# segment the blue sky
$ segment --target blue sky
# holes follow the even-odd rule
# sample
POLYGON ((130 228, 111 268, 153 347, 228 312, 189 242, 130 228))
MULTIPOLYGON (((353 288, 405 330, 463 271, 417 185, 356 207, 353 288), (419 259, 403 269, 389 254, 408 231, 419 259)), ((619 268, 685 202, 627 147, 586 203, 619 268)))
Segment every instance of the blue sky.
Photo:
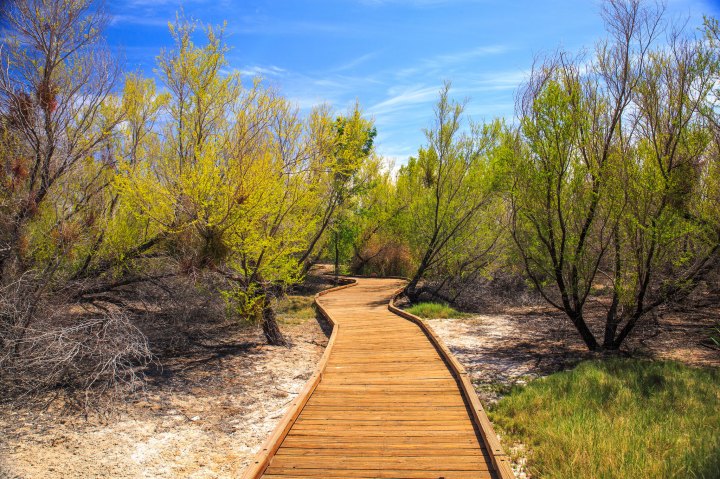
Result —
MULTIPOLYGON (((121 49, 127 69, 152 75, 155 59, 162 47, 171 45, 167 25, 182 5, 187 16, 213 25, 227 21, 226 40, 232 49, 228 57, 230 68, 239 70, 248 78, 259 74, 306 111, 315 104, 329 101, 336 110, 344 111, 358 99, 365 113, 374 118, 378 129, 377 147, 380 154, 401 164, 425 142, 422 130, 432 122, 433 104, 444 79, 453 82, 453 97, 469 100, 467 111, 476 121, 500 116, 513 119, 515 93, 536 57, 561 47, 573 52, 588 47, 604 35, 599 0, 331 0, 300 1, 284 0, 107 0, 112 20, 106 34, 111 47, 121 49)), ((700 26, 703 13, 720 17, 720 0, 668 0, 668 17, 689 19, 689 28, 700 26)))

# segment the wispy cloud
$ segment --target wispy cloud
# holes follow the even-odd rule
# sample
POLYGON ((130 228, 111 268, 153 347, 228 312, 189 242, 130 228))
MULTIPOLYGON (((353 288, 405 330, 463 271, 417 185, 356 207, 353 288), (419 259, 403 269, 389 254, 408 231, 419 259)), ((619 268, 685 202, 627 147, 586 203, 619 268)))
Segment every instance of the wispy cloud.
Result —
POLYGON ((161 27, 167 27, 169 21, 173 21, 175 18, 174 14, 161 15, 157 14, 149 15, 140 15, 134 14, 130 15, 126 14, 120 14, 112 15, 110 22, 111 25, 122 24, 126 24, 138 26, 161 27))
POLYGON ((277 35, 282 36, 306 34, 332 34, 347 35, 356 30, 349 26, 338 23, 327 23, 321 22, 300 20, 296 21, 273 19, 257 16, 251 17, 243 17, 241 22, 237 22, 229 26, 228 33, 233 34, 238 34, 277 35))
POLYGON ((284 69, 274 65, 262 66, 255 65, 242 68, 238 70, 242 75, 253 77, 275 77, 283 75, 288 72, 284 69))
POLYGON ((369 114, 380 115, 419 104, 424 104, 436 96, 439 90, 439 86, 412 86, 410 87, 400 88, 396 87, 391 89, 388 94, 392 95, 387 99, 372 106, 368 109, 369 114))
POLYGON ((498 44, 496 45, 491 45, 481 46, 468 50, 447 54, 439 55, 428 61, 441 64, 454 63, 460 63, 487 56, 502 54, 507 52, 511 49, 508 45, 498 44))
POLYGON ((153 8, 161 6, 180 8, 186 5, 210 3, 210 0, 125 0, 125 7, 142 8, 153 8))
POLYGON ((467 67, 476 61, 484 57, 500 55, 508 52, 512 50, 511 45, 501 44, 494 44, 492 45, 482 45, 471 49, 459 51, 444 53, 428 57, 412 65, 396 69, 394 74, 398 78, 405 78, 415 76, 419 74, 434 75, 445 72, 449 69, 455 67, 467 67))
POLYGON ((306 95, 308 96, 288 94, 288 99, 291 103, 295 104, 301 111, 309 111, 313 108, 328 102, 328 100, 321 97, 317 95, 306 95))
POLYGON ((397 5, 401 5, 411 7, 424 7, 444 5, 450 3, 458 3, 459 0, 359 0, 359 3, 365 5, 374 6, 397 5))
POLYGON ((351 60, 332 69, 332 71, 339 72, 353 69, 367 62, 377 56, 377 52, 372 52, 359 56, 351 60))
POLYGON ((482 102, 484 103, 470 103, 466 108, 465 112, 476 121, 481 120, 485 120, 490 121, 492 118, 501 117, 511 121, 514 115, 514 104, 509 102, 489 103, 482 102))
POLYGON ((499 91, 516 90, 529 76, 529 70, 513 70, 511 71, 502 71, 486 73, 470 78, 466 85, 461 90, 466 93, 481 93, 499 91))

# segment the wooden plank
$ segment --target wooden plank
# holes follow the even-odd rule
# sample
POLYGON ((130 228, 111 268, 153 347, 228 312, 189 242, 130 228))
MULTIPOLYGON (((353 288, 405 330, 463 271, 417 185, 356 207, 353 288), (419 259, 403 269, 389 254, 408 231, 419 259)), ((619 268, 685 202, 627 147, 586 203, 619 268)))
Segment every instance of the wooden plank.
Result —
POLYGON ((470 455, 481 457, 485 457, 488 452, 484 449, 478 449, 472 443, 438 442, 423 444, 410 443, 404 444, 341 442, 320 444, 309 441, 301 441, 297 440, 291 444, 286 443, 276 452, 276 456, 284 454, 326 455, 331 452, 336 451, 344 456, 392 455, 411 456, 419 455, 426 456, 446 456, 451 454, 470 455))
POLYGON ((379 439, 374 436, 359 437, 357 436, 312 436, 296 435, 292 433, 284 439, 283 445, 311 444, 310 448, 324 447, 334 444, 350 444, 354 443, 368 445, 415 445, 419 447, 424 447, 436 444, 456 444, 462 449, 466 445, 475 447, 479 447, 476 437, 466 436, 462 438, 456 437, 444 437, 428 436, 422 437, 414 436, 386 436, 379 439))
MULTIPOLYGON (((432 471, 437 468, 438 462, 437 457, 397 456, 351 457, 337 455, 333 454, 321 456, 307 456, 301 453, 297 455, 276 455, 272 462, 269 473, 273 469, 324 469, 329 468, 346 470, 375 468, 401 470, 406 469, 432 471)), ((488 466, 483 457, 453 455, 452 460, 453 466, 461 469, 481 471, 486 470, 488 466)))
POLYGON ((318 376, 303 392, 309 391, 286 423, 273 434, 271 447, 260 453, 262 465, 245 474, 245 479, 268 478, 409 478, 492 478, 504 463, 491 457, 496 449, 486 447, 481 431, 484 426, 473 409, 477 405, 464 392, 465 385, 453 366, 452 358, 424 328, 388 310, 394 292, 402 283, 396 280, 360 279, 352 289, 316 296, 317 307, 333 323, 333 338, 325 352, 318 376))
POLYGON ((268 472, 264 477, 267 479, 303 479, 310 477, 341 479, 425 479, 433 478, 454 479, 489 479, 493 477, 489 471, 484 471, 466 470, 468 471, 440 469, 433 471, 432 476, 428 476, 428 471, 416 470, 377 470, 373 469, 369 470, 340 470, 326 469, 322 470, 314 469, 280 469, 278 468, 268 472))

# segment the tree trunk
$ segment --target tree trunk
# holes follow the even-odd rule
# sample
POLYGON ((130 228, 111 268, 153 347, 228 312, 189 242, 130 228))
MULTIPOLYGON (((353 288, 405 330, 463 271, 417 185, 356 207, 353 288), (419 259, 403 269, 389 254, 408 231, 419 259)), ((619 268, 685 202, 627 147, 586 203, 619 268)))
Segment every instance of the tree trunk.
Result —
POLYGON ((407 295, 411 302, 415 302, 418 298, 418 293, 417 286, 420 280, 424 275, 427 269, 429 261, 429 254, 426 254, 413 277, 406 287, 405 290, 405 294, 407 295))
POLYGON ((604 335, 603 348, 605 350, 612 350, 620 348, 618 343, 616 345, 615 338, 620 320, 617 315, 618 304, 619 302, 618 294, 614 292, 612 303, 607 315, 604 335))
POLYGON ((603 345, 603 349, 610 350, 619 349, 619 345, 616 346, 615 337, 621 318, 618 317, 618 308, 620 300, 618 292, 620 279, 622 275, 621 269, 622 265, 619 225, 616 223, 613 229, 614 259, 614 270, 613 293, 612 303, 607 313, 603 345))
POLYGON ((266 293, 263 299, 262 322, 262 326, 263 332, 269 344, 276 346, 288 346, 289 344, 280 330, 275 312, 270 301, 270 296, 266 293))
POLYGON ((417 286, 419 278, 416 274, 411 280, 408 284, 405 289, 405 293, 410 300, 413 303, 417 300, 418 296, 417 286))
POLYGON ((335 282, 336 286, 339 282, 339 245, 339 241, 337 231, 334 234, 334 264, 335 282))
POLYGON ((436 244, 436 239, 439 232, 436 230, 430 243, 417 269, 410 282, 405 289, 405 294, 407 295, 411 302, 415 302, 418 296, 417 285, 420 279, 422 279, 426 272, 437 249, 432 245, 436 244))
POLYGON ((329 206, 326 210, 320 229, 312 239, 304 253, 300 256, 299 261, 303 266, 304 273, 307 273, 313 265, 313 261, 309 260, 318 242, 329 225, 336 207, 336 199, 333 197, 330 202, 329 206))
POLYGON ((598 351, 601 349, 599 345, 594 336, 588 327, 581 313, 568 314, 572 322, 581 336, 584 342, 590 351, 598 351))

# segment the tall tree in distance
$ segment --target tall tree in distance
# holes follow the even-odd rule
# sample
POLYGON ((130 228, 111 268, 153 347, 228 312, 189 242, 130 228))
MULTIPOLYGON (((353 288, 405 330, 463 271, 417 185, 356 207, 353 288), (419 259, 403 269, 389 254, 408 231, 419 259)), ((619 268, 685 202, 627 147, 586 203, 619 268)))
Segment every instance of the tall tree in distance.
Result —
POLYGON ((312 167, 318 179, 313 195, 317 200, 314 206, 316 216, 319 220, 308 241, 308 245, 299 257, 306 272, 317 261, 329 239, 327 233, 335 221, 341 209, 366 187, 365 177, 362 175, 364 166, 371 158, 376 130, 371 121, 363 117, 358 102, 347 115, 338 115, 334 121, 330 121, 330 111, 325 107, 317 108, 311 116, 309 137, 314 142, 312 167))

